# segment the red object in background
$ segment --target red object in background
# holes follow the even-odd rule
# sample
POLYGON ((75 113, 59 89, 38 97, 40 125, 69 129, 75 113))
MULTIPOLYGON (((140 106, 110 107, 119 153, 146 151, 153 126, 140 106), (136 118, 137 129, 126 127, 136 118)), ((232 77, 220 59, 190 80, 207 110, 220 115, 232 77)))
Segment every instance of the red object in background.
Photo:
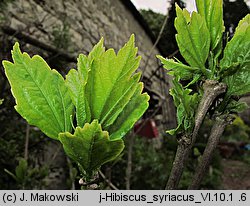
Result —
POLYGON ((154 120, 152 119, 148 120, 143 120, 135 124, 134 129, 134 131, 137 135, 149 138, 154 138, 158 137, 159 133, 154 120))

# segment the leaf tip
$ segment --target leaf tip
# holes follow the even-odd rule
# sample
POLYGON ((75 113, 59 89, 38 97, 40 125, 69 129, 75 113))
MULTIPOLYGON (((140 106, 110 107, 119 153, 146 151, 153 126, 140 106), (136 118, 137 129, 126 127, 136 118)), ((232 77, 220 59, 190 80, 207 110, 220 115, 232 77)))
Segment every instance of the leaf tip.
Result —
POLYGON ((104 42, 104 37, 101 37, 100 42, 99 40, 100 44, 102 44, 103 46, 104 42))
POLYGON ((129 42, 132 41, 130 42, 135 42, 135 34, 133 34, 135 33, 131 34, 129 41, 129 42))
POLYGON ((13 45, 12 55, 14 55, 21 54, 20 45, 18 42, 15 42, 14 47, 13 45))
POLYGON ((13 61, 15 62, 13 63, 20 62, 21 62, 22 58, 22 53, 20 49, 20 46, 18 42, 16 42, 13 47, 12 51, 11 52, 13 61))
POLYGON ((104 45, 104 37, 101 37, 101 38, 98 43, 93 47, 96 48, 94 47, 99 48, 100 48, 104 51, 105 50, 104 45))
POLYGON ((156 55, 156 59, 157 58, 162 62, 166 60, 166 58, 164 58, 164 57, 160 55, 156 55))
POLYGON ((10 64, 10 62, 6 60, 3 60, 2 63, 3 67, 6 69, 8 64, 10 64))
POLYGON ((177 16, 178 16, 179 13, 183 11, 182 10, 178 4, 176 2, 175 4, 175 8, 177 16))

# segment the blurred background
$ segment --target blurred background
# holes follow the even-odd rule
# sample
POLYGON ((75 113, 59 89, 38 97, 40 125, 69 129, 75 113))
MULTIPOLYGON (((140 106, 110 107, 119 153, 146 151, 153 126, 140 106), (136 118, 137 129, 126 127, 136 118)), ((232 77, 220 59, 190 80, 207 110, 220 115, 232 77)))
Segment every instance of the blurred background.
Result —
MULTIPOLYGON (((190 12, 195 10, 194 1, 168 0, 94 0, 59 0, 55 1, 43 0, 0 0, 0 60, 6 59, 11 60, 11 50, 14 43, 18 40, 22 50, 27 52, 31 55, 38 54, 44 58, 52 68, 65 75, 70 68, 76 68, 76 58, 79 53, 87 54, 102 36, 104 37, 106 49, 112 47, 117 51, 128 39, 133 32, 136 37, 136 44, 142 57, 142 61, 139 69, 142 73, 145 90, 151 96, 149 109, 143 117, 125 139, 126 145, 124 152, 116 161, 104 165, 101 169, 101 189, 164 189, 171 167, 177 145, 176 138, 165 134, 167 129, 174 128, 176 124, 175 109, 171 97, 168 92, 171 87, 171 79, 155 57, 156 53, 168 57, 176 56, 181 59, 175 39, 174 19, 176 15, 174 6, 176 2, 182 8, 186 7, 190 12)), ((80 177, 75 165, 65 155, 59 143, 46 137, 36 127, 30 126, 25 121, 14 109, 15 102, 11 94, 9 85, 1 65, 0 83, 0 97, 3 101, 0 107, 0 189, 80 189, 78 182, 80 177)), ((250 189, 250 109, 243 113, 235 116, 233 124, 227 127, 202 185, 203 189, 250 189)), ((231 38, 240 19, 249 13, 249 7, 250 1, 238 0, 224 0, 224 19, 226 31, 231 38)), ((212 123, 206 119, 185 171, 180 184, 181 189, 186 188, 190 182, 193 172, 196 167, 204 148, 212 123)), ((242 97, 250 106, 250 94, 242 97)))

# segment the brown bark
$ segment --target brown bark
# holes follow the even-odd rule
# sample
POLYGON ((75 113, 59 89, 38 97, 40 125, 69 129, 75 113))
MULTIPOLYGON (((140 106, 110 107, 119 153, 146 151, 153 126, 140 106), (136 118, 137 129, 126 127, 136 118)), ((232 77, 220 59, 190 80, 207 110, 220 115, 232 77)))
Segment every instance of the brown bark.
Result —
POLYGON ((206 80, 204 84, 203 85, 204 93, 198 107, 195 118, 195 124, 191 137, 186 137, 188 136, 183 135, 179 143, 176 154, 172 169, 167 183, 166 188, 168 190, 173 189, 177 189, 180 180, 184 169, 185 163, 194 144, 196 140, 198 133, 198 132, 205 117, 209 109, 213 102, 218 96, 226 91, 226 85, 223 83, 219 83, 218 81, 212 80, 206 80))
POLYGON ((199 164, 197 168, 191 184, 188 188, 194 190, 199 188, 200 185, 208 167, 211 161, 212 156, 219 142, 220 137, 223 133, 225 129, 226 126, 232 121, 232 117, 229 115, 225 115, 217 117, 211 131, 206 147, 202 156, 201 162, 199 164))
POLYGON ((132 168, 132 156, 133 150, 134 138, 134 134, 132 133, 127 137, 129 138, 128 153, 127 167, 126 170, 126 190, 130 190, 131 182, 130 183, 131 178, 132 168))

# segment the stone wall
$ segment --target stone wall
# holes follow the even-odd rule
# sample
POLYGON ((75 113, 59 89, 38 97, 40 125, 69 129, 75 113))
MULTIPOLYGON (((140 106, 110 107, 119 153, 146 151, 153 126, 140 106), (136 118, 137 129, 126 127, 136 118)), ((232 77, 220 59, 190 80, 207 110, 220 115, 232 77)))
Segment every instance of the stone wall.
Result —
MULTIPOLYGON (((138 12, 135 9, 127 0, 58 0, 54 1, 48 0, 12 0, 1 12, 0 24, 2 32, 0 28, 0 52, 0 59, 9 59, 12 46, 15 41, 21 42, 21 49, 31 54, 41 54, 49 64, 61 55, 60 59, 68 63, 63 67, 53 64, 52 67, 58 69, 62 72, 66 73, 69 68, 75 67, 74 61, 79 53, 87 54, 100 39, 104 36, 106 48, 113 47, 116 51, 123 46, 133 32, 136 37, 136 44, 139 48, 138 52, 142 57, 142 61, 139 69, 143 72, 145 86, 146 90, 151 95, 150 107, 145 117, 149 117, 153 114, 161 135, 168 128, 172 128, 175 124, 175 118, 173 118, 173 106, 171 100, 168 95, 169 80, 154 55, 161 53, 157 48, 152 49, 154 41, 141 20, 138 12), (148 56, 152 48, 150 59, 148 56)), ((52 158, 51 147, 44 150, 51 151, 44 154, 44 160, 52 158)), ((49 188, 52 189, 62 188, 52 180, 49 188)), ((64 176, 61 174, 53 175, 61 182, 60 177, 64 176)), ((62 162, 62 156, 58 156, 58 161, 55 157, 55 162, 62 162)), ((58 164, 53 166, 58 169, 58 164)), ((65 168, 65 164, 60 167, 65 168)))
MULTIPOLYGON (((144 81, 147 87, 152 93, 152 98, 156 98, 156 106, 164 104, 164 120, 165 126, 170 127, 175 123, 169 117, 173 107, 168 101, 168 80, 165 72, 161 69, 155 72, 160 65, 155 56, 161 52, 156 48, 152 50, 150 58, 148 59, 149 53, 153 45, 152 37, 146 32, 141 23, 135 16, 136 13, 135 8, 124 5, 126 0, 61 0, 54 1, 46 0, 12 0, 12 3, 9 3, 7 8, 2 14, 5 20, 0 25, 9 27, 41 42, 50 46, 54 46, 75 57, 81 52, 86 54, 90 51, 94 44, 98 42, 102 36, 105 40, 105 45, 107 48, 112 47, 117 51, 127 41, 133 32, 136 36, 136 44, 139 48, 138 52, 142 57, 140 69, 144 71, 144 81), (159 101, 165 101, 160 104, 159 101)), ((39 53, 50 63, 50 59, 57 55, 51 56, 33 44, 25 44, 22 48, 30 53, 39 53)), ((69 64, 68 67, 71 68, 73 64, 69 64)), ((16 36, 14 31, 13 36, 16 36)))

